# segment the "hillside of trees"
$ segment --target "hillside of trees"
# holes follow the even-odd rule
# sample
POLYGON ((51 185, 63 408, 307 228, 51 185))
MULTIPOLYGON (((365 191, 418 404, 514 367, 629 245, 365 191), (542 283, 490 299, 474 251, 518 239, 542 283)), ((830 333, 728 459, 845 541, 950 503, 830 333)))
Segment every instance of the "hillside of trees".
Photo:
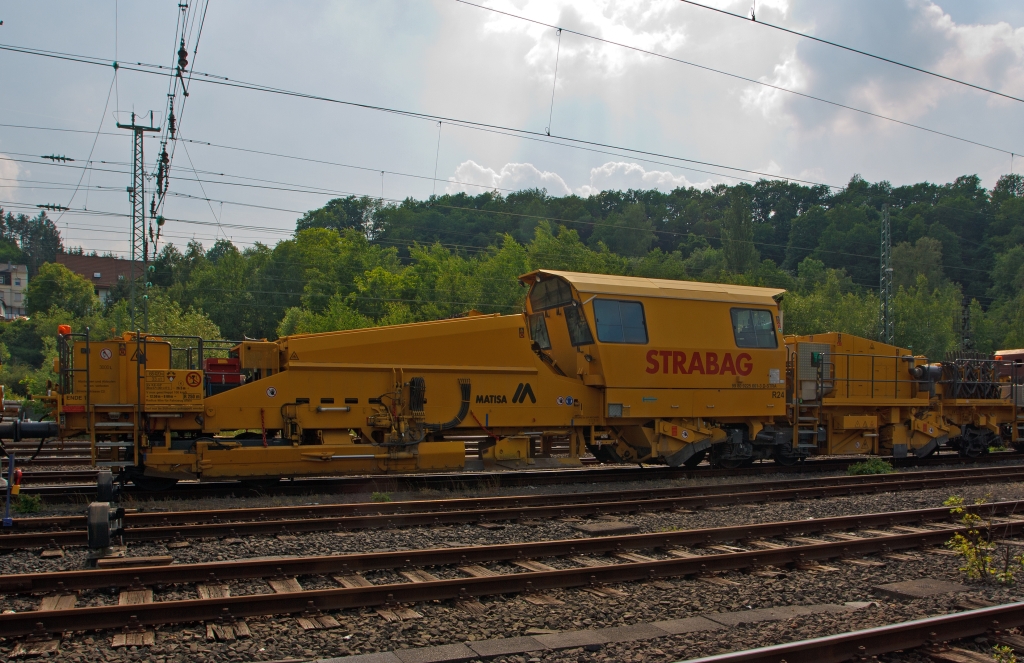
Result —
MULTIPOLYGON (((208 248, 194 242, 182 247, 163 245, 156 259, 151 291, 151 331, 232 338, 266 337, 437 319, 475 309, 485 312, 521 312, 525 292, 515 278, 532 269, 543 268, 781 287, 789 290, 783 301, 786 333, 844 332, 878 337, 880 220, 887 207, 892 226, 897 344, 936 359, 958 349, 995 350, 1024 344, 1024 176, 1006 175, 987 191, 976 176, 965 176, 945 185, 926 183, 900 187, 854 178, 840 191, 776 181, 671 191, 607 191, 588 197, 550 197, 543 191, 444 195, 392 205, 368 198, 339 198, 298 218, 294 235, 272 247, 260 244, 241 250, 223 239, 208 248)), ((31 219, 0 213, 0 257, 22 255, 32 270, 27 304, 32 318, 1 325, 2 382, 21 394, 45 382, 57 323, 88 326, 101 336, 128 329, 124 291, 102 308, 87 283, 51 261, 61 238, 16 229, 53 227, 44 215, 31 219)))

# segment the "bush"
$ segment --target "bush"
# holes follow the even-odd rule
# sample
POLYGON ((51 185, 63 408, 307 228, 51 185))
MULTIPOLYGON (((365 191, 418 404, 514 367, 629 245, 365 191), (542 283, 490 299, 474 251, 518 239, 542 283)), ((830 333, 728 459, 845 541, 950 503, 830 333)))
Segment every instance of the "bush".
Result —
POLYGON ((373 492, 371 495, 371 502, 391 502, 391 497, 390 493, 384 492, 373 492))
POLYGON ((38 513, 42 507, 42 499, 38 495, 20 495, 12 496, 12 508, 15 513, 22 514, 38 513))
POLYGON ((886 474, 895 472, 895 469, 887 462, 879 458, 871 458, 871 459, 851 465, 848 469, 848 475, 854 475, 886 474))

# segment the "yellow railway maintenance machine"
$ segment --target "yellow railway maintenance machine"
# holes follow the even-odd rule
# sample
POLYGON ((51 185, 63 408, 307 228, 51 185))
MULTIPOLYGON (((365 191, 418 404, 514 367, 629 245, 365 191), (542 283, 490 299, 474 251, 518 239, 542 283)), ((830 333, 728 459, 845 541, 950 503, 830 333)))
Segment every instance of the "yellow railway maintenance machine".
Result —
POLYGON ((1016 406, 1010 395, 1020 364, 969 353, 954 354, 941 363, 929 363, 926 357, 913 355, 909 350, 846 334, 829 333, 786 337, 790 383, 790 415, 801 447, 822 454, 864 454, 926 457, 944 445, 952 446, 965 456, 978 457, 1003 438, 1015 446, 1020 445, 1016 406))
POLYGON ((735 466, 766 457, 790 464, 814 452, 927 453, 929 442, 994 436, 1015 412, 1006 399, 954 398, 949 385, 987 385, 989 397, 1000 390, 969 371, 950 381, 939 368, 902 350, 839 334, 782 339, 778 289, 538 270, 519 279, 530 288, 522 315, 469 315, 455 319, 237 343, 222 357, 209 357, 210 341, 132 334, 99 343, 65 328, 60 335, 59 384, 50 399, 63 436, 88 434, 95 463, 114 467, 139 486, 162 487, 182 478, 262 480, 299 476, 578 465, 587 449, 602 461, 694 466, 708 455, 716 466, 735 466), (477 443, 473 457, 466 459, 469 440, 477 443))

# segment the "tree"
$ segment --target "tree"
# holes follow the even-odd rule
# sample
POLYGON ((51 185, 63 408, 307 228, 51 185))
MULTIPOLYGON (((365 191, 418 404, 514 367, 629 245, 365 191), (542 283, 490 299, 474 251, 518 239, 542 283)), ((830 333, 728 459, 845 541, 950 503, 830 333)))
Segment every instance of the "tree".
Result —
POLYGON ((52 263, 44 263, 40 268, 35 278, 30 279, 27 294, 27 310, 29 314, 45 312, 55 307, 64 309, 77 317, 85 317, 99 308, 99 301, 95 294, 93 285, 63 265, 52 263))
POLYGON ((933 289, 939 287, 944 281, 944 276, 942 260, 942 244, 936 239, 929 237, 921 237, 916 243, 902 242, 892 248, 892 258, 894 278, 893 283, 895 288, 903 287, 909 288, 917 284, 918 276, 923 275, 929 287, 933 289))
POLYGON ((63 242, 55 224, 48 218, 45 212, 40 212, 36 217, 30 218, 22 213, 16 216, 9 214, 3 218, 3 226, 0 231, 3 240, 18 246, 28 267, 30 279, 34 277, 44 263, 55 261, 57 254, 63 251, 63 242))
POLYGON ((595 248, 602 242, 611 251, 620 255, 635 257, 644 255, 649 251, 655 240, 652 221, 647 217, 644 205, 634 203, 626 206, 623 213, 612 213, 603 222, 596 224, 590 236, 590 245, 595 248))
POLYGON ((879 300, 874 291, 861 294, 848 291, 844 286, 844 275, 840 270, 828 270, 822 280, 809 294, 787 293, 782 302, 785 333, 802 335, 829 332, 841 332, 874 339, 877 335, 879 300))
POLYGON ((956 349, 961 341, 955 325, 961 316, 962 296, 960 288, 954 284, 947 283, 937 288, 930 287, 927 277, 919 273, 915 284, 909 288, 900 287, 895 296, 894 306, 896 345, 909 348, 916 354, 922 354, 934 361, 942 361, 947 353, 956 349))
POLYGON ((368 197, 347 196, 349 197, 332 199, 324 207, 306 212, 296 223, 296 233, 314 228, 324 228, 342 232, 346 230, 355 230, 364 233, 366 229, 368 212, 374 207, 373 201, 368 197))
POLYGON ((730 207, 725 216, 722 231, 722 244, 728 269, 735 273, 743 273, 754 267, 759 261, 758 252, 754 245, 754 232, 749 199, 742 195, 734 195, 730 207))
MULTIPOLYGON (((183 336, 191 336, 206 339, 221 339, 221 331, 206 314, 191 307, 183 309, 179 303, 173 300, 165 293, 159 291, 151 295, 148 304, 149 332, 156 335, 183 336)), ((125 331, 132 331, 127 301, 123 300, 112 308, 108 316, 108 323, 113 333, 117 336, 125 331)), ((187 346, 192 342, 182 339, 170 339, 173 346, 180 347, 187 346)))

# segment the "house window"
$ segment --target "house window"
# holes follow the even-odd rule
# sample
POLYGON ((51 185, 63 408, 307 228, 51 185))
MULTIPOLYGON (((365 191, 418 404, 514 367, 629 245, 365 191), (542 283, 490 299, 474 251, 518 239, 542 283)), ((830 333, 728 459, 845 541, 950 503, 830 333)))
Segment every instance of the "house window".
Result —
POLYGON ((0 285, 11 285, 11 276, 9 272, 0 272, 0 285))
POLYGON ((22 293, 16 292, 15 291, 13 299, 15 303, 17 303, 22 301, 22 293))
POLYGON ((19 278, 15 278, 14 281, 14 285, 19 286, 21 285, 21 279, 19 278))
POLYGON ((97 278, 95 279, 101 278, 101 272, 94 272, 93 274, 93 278, 97 278))

